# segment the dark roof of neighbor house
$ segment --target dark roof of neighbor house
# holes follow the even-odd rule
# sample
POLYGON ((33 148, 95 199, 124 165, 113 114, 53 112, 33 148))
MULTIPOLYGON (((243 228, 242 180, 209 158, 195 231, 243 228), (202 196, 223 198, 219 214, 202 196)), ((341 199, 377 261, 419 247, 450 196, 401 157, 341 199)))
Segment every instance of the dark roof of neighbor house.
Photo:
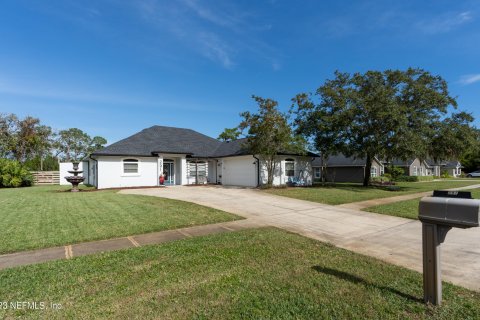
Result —
MULTIPOLYGON (((109 156, 151 156, 157 153, 188 154, 192 157, 220 157, 244 155, 250 154, 244 145, 246 139, 240 139, 226 142, 222 142, 210 137, 190 129, 161 126, 152 126, 124 139, 110 145, 100 150, 96 151, 91 155, 98 156, 104 155, 109 156)), ((309 156, 315 156, 314 154, 308 153, 309 156)))
MULTIPOLYGON (((365 158, 361 158, 347 157, 346 156, 342 154, 337 154, 339 155, 334 155, 329 157, 327 161, 327 166, 330 167, 344 167, 342 166, 349 167, 364 167, 366 164, 366 160, 365 158)), ((320 157, 316 157, 314 161, 312 161, 312 166, 315 167, 320 167, 321 165, 321 159, 320 157)))
POLYGON ((390 161, 389 160, 388 164, 391 165, 402 167, 408 167, 414 163, 415 159, 410 159, 404 160, 398 159, 394 159, 390 161))

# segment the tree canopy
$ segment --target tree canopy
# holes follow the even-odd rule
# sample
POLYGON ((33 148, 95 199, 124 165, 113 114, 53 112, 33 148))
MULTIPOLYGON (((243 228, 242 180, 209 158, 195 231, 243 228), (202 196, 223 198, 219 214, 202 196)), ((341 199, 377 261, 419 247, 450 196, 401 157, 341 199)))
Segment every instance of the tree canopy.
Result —
POLYGON ((242 131, 246 131, 246 146, 252 154, 257 155, 265 164, 267 175, 267 186, 273 186, 273 181, 274 173, 278 166, 279 162, 278 155, 285 152, 297 153, 301 153, 305 152, 303 140, 297 136, 294 135, 291 127, 288 122, 288 115, 279 111, 277 101, 268 98, 264 98, 257 96, 252 96, 258 105, 258 109, 257 113, 252 113, 248 111, 241 113, 242 120, 238 128, 242 131))
POLYGON ((49 170, 58 169, 58 157, 65 161, 80 160, 87 156, 95 150, 103 148, 107 141, 103 137, 97 136, 92 138, 80 129, 74 128, 59 131, 58 133, 54 132, 50 127, 42 124, 38 118, 28 116, 22 119, 18 118, 15 114, 0 114, 0 158, 14 159, 32 170, 43 170, 45 161, 49 170))
POLYGON ((71 129, 63 130, 59 131, 58 136, 55 142, 54 147, 58 150, 60 158, 66 161, 80 161, 86 157, 94 151, 102 148, 108 141, 102 137, 96 136, 92 138, 86 133, 81 130, 77 128, 69 128, 71 129))
POLYGON ((364 185, 369 185, 371 164, 375 156, 388 160, 413 158, 418 157, 424 160, 428 157, 439 158, 458 156, 468 143, 454 146, 459 132, 471 134, 470 123, 472 119, 464 112, 448 118, 447 115, 450 107, 457 108, 456 100, 450 95, 446 81, 439 76, 435 76, 424 70, 410 68, 405 70, 370 71, 352 74, 336 72, 334 79, 328 80, 317 89, 315 97, 309 94, 300 94, 295 97, 293 111, 296 116, 295 123, 297 132, 304 135, 324 157, 339 153, 366 160, 364 185), (455 124, 458 133, 453 133, 451 124, 455 124), (313 101, 318 97, 318 102, 313 101))

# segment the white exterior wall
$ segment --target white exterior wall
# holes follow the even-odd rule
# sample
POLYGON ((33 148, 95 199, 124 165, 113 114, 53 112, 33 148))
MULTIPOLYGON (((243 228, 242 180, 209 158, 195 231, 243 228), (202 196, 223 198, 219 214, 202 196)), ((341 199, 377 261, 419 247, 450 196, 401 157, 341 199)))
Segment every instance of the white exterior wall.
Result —
POLYGON ((98 163, 98 182, 97 189, 110 188, 130 187, 145 186, 156 186, 158 183, 158 157, 131 157, 109 156, 107 157, 100 157, 97 159, 98 163), (123 159, 138 159, 138 174, 123 174, 123 159))
MULTIPOLYGON (((311 166, 311 157, 291 156, 279 156, 278 159, 280 161, 275 171, 273 182, 273 186, 279 186, 284 185, 288 182, 288 178, 285 174, 285 159, 294 159, 294 165, 295 177, 304 182, 305 185, 312 185, 313 179, 313 170, 311 166)), ((260 180, 261 184, 266 184, 268 175, 265 161, 261 161, 260 180)))
POLYGON ((241 186, 250 187, 257 187, 257 177, 256 173, 257 171, 255 158, 250 155, 248 156, 243 156, 223 158, 221 162, 222 182, 223 185, 241 186))
MULTIPOLYGON (((73 170, 73 166, 72 162, 61 162, 60 164, 59 162, 60 181, 60 185, 72 185, 64 178, 67 176, 72 176, 74 175, 68 172, 73 170)), ((85 162, 81 162, 80 161, 78 170, 83 172, 84 168, 88 169, 88 164, 85 160, 85 162)), ((86 177, 86 183, 89 183, 88 178, 88 172, 85 171, 84 173, 80 173, 78 176, 86 177)))

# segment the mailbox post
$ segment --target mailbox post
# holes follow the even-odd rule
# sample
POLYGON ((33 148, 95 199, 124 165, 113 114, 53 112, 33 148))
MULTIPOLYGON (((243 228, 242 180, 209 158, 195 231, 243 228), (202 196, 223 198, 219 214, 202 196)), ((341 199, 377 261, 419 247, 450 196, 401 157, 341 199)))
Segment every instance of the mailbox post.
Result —
POLYGON ((453 227, 464 228, 479 227, 480 200, 472 199, 470 192, 450 191, 434 191, 433 197, 425 197, 421 199, 419 206, 419 219, 422 223, 423 274, 424 302, 436 305, 441 305, 442 299, 441 265, 440 252, 440 246, 444 241, 447 233, 453 227))

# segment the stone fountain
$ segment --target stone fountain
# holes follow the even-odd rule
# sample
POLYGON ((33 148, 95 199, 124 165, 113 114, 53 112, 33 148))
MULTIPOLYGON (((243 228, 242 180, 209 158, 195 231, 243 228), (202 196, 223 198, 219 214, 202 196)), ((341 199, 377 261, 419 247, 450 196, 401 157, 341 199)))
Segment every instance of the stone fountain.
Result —
POLYGON ((71 192, 79 192, 78 185, 82 182, 83 182, 85 178, 81 176, 79 176, 77 175, 83 172, 78 170, 79 162, 74 161, 73 163, 72 161, 73 166, 73 170, 68 172, 74 175, 72 176, 66 176, 65 179, 72 184, 72 187, 71 192))

